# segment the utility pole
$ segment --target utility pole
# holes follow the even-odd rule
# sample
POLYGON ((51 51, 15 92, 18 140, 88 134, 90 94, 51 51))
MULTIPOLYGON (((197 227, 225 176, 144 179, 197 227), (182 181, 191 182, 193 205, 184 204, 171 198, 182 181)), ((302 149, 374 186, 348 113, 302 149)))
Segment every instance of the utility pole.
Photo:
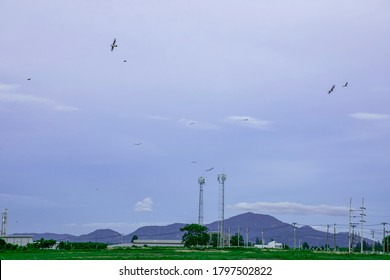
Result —
MULTIPOLYGON (((385 251, 389 252, 390 250, 390 243, 387 239, 385 243, 387 244, 386 248, 387 246, 387 250, 385 251)), ((390 231, 386 231, 386 233, 390 233, 390 231)))
POLYGON ((329 224, 327 224, 327 228, 326 239, 326 251, 329 251, 329 244, 328 240, 329 232, 329 224))
POLYGON ((219 244, 220 247, 224 247, 224 183, 226 179, 226 175, 224 174, 218 174, 217 181, 218 179, 219 185, 219 231, 219 235, 220 239, 219 244))
MULTIPOLYGON (((355 235, 354 228, 356 227, 356 223, 352 223, 352 217, 353 217, 355 218, 359 216, 353 216, 352 214, 352 212, 357 211, 361 211, 357 209, 352 209, 352 198, 350 198, 349 215, 349 221, 348 228, 349 226, 348 234, 349 252, 350 253, 354 252, 353 251, 353 245, 355 241, 355 235)), ((363 210, 362 208, 361 210, 363 210)), ((362 218, 361 220, 363 220, 362 218)))
POLYGON ((336 243, 336 224, 334 224, 334 250, 336 253, 336 246, 337 248, 336 243))
POLYGON ((348 248, 349 246, 348 250, 350 254, 351 252, 352 239, 351 236, 351 219, 352 211, 351 206, 352 202, 352 198, 350 198, 349 212, 349 216, 348 231, 348 248))
POLYGON ((229 226, 228 231, 228 243, 229 241, 228 245, 230 248, 231 244, 231 230, 229 226))
POLYGON ((266 245, 263 243, 265 243, 264 238, 264 228, 262 228, 262 245, 266 245))
POLYGON ((238 226, 237 239, 237 247, 241 246, 240 245, 240 241, 239 243, 240 237, 240 229, 238 226))
POLYGON ((375 231, 373 229, 371 230, 372 236, 372 241, 373 239, 372 246, 372 251, 374 254, 375 248, 375 242, 374 235, 375 231))
POLYGON ((248 247, 248 241, 249 243, 248 238, 248 227, 246 227, 246 247, 248 247))
POLYGON ((382 241, 383 245, 383 253, 385 253, 385 243, 386 245, 385 239, 386 229, 385 227, 387 223, 385 222, 382 223, 383 227, 383 243, 382 241))
POLYGON ((294 232, 294 249, 296 249, 296 227, 297 223, 294 222, 293 224, 294 232))
POLYGON ((356 225, 354 224, 351 225, 352 229, 352 234, 351 247, 352 253, 353 251, 353 247, 355 239, 355 229, 356 225))

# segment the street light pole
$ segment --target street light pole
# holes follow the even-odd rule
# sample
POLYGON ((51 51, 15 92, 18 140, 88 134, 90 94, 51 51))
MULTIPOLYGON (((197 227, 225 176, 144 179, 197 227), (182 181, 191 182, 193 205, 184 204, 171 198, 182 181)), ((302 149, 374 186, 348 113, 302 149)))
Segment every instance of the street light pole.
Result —
POLYGON ((297 223, 294 222, 293 224, 294 232, 294 249, 296 249, 296 227, 297 223))

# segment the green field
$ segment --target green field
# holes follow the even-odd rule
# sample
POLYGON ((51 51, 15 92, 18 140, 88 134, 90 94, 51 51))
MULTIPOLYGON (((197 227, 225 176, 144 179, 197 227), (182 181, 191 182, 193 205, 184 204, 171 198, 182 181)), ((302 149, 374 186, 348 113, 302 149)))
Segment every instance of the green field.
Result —
POLYGON ((238 248, 204 249, 189 249, 181 247, 129 247, 131 248, 96 250, 78 250, 70 251, 45 249, 47 250, 17 251, 6 251, 0 252, 0 259, 3 260, 243 260, 248 259, 287 260, 390 260, 390 254, 373 254, 369 253, 365 254, 354 253, 354 254, 327 252, 319 252, 308 250, 262 250, 255 248, 238 248))

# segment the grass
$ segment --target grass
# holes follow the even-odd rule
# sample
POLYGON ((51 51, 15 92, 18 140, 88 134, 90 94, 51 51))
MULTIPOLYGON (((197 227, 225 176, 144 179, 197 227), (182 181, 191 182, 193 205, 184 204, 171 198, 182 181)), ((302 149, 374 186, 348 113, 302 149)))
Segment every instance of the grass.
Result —
POLYGON ((242 260, 249 259, 254 260, 258 259, 275 260, 390 260, 390 254, 360 254, 356 253, 352 254, 329 252, 319 252, 307 250, 262 250, 255 248, 234 248, 212 249, 189 249, 181 247, 131 247, 129 248, 121 248, 106 250, 80 250, 74 251, 52 250, 16 251, 6 251, 0 252, 0 260, 242 260))

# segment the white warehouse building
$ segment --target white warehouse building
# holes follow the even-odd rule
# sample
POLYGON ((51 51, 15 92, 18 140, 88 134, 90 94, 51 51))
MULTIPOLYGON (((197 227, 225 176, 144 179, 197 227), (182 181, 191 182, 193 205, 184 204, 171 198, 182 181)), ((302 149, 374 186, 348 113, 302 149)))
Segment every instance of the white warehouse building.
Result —
POLYGON ((30 243, 33 243, 33 238, 32 236, 22 235, 9 235, 7 236, 0 236, 0 238, 4 240, 7 244, 8 243, 21 246, 25 246, 30 243))

